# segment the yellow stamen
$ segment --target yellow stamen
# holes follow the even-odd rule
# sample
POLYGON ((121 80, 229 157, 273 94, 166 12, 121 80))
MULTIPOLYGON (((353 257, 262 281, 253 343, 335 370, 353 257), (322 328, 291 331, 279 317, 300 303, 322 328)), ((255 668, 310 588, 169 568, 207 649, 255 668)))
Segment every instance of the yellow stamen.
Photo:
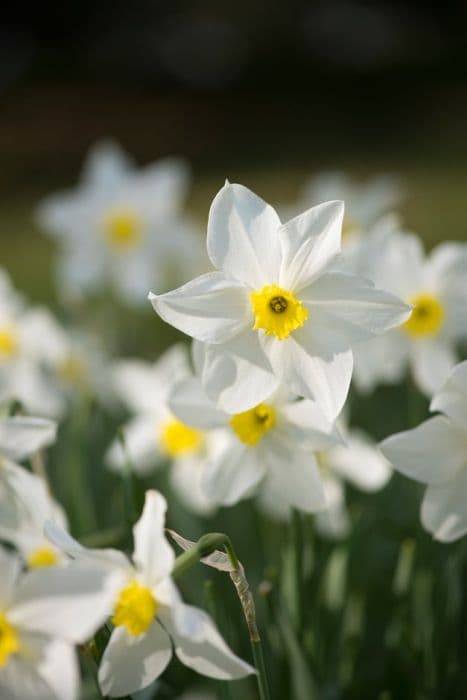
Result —
POLYGON ((345 216, 343 221, 341 239, 343 243, 348 243, 352 239, 353 235, 357 230, 358 228, 355 222, 349 217, 345 216))
POLYGON ((268 285, 257 291, 250 294, 255 320, 253 330, 263 329, 268 335, 274 335, 280 340, 287 338, 296 329, 303 326, 308 317, 308 311, 298 299, 291 293, 276 285, 268 285))
POLYGON ((56 565, 58 562, 58 557, 56 553, 52 548, 48 547, 40 547, 30 554, 27 559, 27 565, 29 569, 48 567, 56 565))
POLYGON ((408 320, 403 324, 403 328, 412 336, 424 336, 435 335, 440 331, 444 321, 445 315, 445 311, 443 306, 439 299, 430 293, 420 293, 409 299, 409 303, 414 307, 408 320))
POLYGON ((10 624, 4 614, 0 613, 0 668, 4 667, 7 663, 10 656, 16 653, 20 650, 20 644, 18 636, 14 628, 10 624))
POLYGON ((201 450, 204 444, 204 436, 201 430, 186 425, 177 419, 173 419, 164 425, 161 432, 160 439, 164 452, 171 457, 177 457, 182 455, 193 454, 201 450))
POLYGON ((128 208, 116 208, 111 210, 104 216, 102 224, 105 237, 109 245, 113 248, 121 252, 127 251, 137 246, 141 239, 142 235, 142 221, 138 213, 128 208))
POLYGON ((5 358, 10 358, 14 356, 18 351, 18 340, 15 330, 10 326, 0 326, 0 359, 5 358))
POLYGON ((114 609, 114 615, 111 622, 116 626, 124 626, 132 636, 136 636, 146 632, 151 625, 156 615, 159 608, 159 604, 149 589, 141 585, 137 581, 133 581, 121 591, 117 602, 114 609))
POLYGON ((230 419, 230 425, 240 441, 251 446, 255 446, 276 423, 276 412, 274 407, 264 404, 260 404, 254 408, 244 412, 236 414, 230 419))

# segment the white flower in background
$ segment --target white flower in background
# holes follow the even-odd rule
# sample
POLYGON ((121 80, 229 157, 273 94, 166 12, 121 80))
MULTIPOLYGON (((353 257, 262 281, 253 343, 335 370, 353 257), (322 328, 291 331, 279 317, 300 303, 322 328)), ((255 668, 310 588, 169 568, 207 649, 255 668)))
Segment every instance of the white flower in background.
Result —
POLYGON ((88 640, 105 620, 110 602, 114 594, 114 574, 107 569, 94 563, 78 562, 63 568, 43 569, 23 574, 21 560, 0 548, 0 697, 4 700, 77 700, 79 693, 79 667, 73 645, 88 640))
POLYGON ((218 271, 204 275, 167 294, 149 296, 156 311, 164 320, 198 340, 218 347, 213 361, 206 363, 203 372, 203 381, 209 393, 221 395, 227 384, 245 387, 245 391, 235 393, 235 401, 222 407, 232 413, 253 408, 270 394, 275 382, 270 372, 296 394, 315 400, 331 420, 339 413, 346 399, 352 372, 352 346, 405 321, 410 310, 399 299, 374 287, 368 280, 328 270, 339 253, 343 207, 342 202, 327 202, 282 225, 274 209, 245 187, 227 183, 214 199, 209 216, 207 246, 211 261, 218 271), (248 387, 251 382, 256 386, 254 396, 248 387))
POLYGON ((58 270, 60 287, 65 294, 75 297, 110 286, 125 302, 138 304, 143 303, 151 286, 166 288, 175 281, 184 281, 193 269, 206 270, 206 262, 203 256, 201 239, 183 213, 189 178, 187 165, 181 159, 167 158, 138 171, 117 145, 110 143, 100 143, 93 148, 86 159, 80 183, 74 190, 48 197, 38 208, 38 222, 42 229, 55 237, 62 250, 58 270))
POLYGON ((335 200, 344 200, 346 209, 343 224, 342 237, 344 246, 352 246, 367 234, 380 217, 391 212, 400 205, 404 197, 404 190, 398 178, 391 175, 381 175, 373 177, 365 181, 358 181, 341 172, 331 172, 321 173, 311 178, 305 186, 302 191, 297 208, 297 212, 324 201, 335 200))
MULTIPOLYGON (((115 393, 134 417, 122 428, 126 450, 137 474, 145 475, 168 460, 171 462, 170 475, 172 487, 185 505, 198 514, 207 515, 215 508, 201 488, 201 477, 203 465, 211 449, 211 437, 206 432, 179 420, 170 409, 168 401, 172 388, 191 373, 187 348, 180 344, 169 349, 154 364, 138 360, 123 360, 115 364, 112 374, 115 393)), ((108 450, 105 461, 114 470, 121 471, 125 466, 127 457, 120 440, 116 439, 108 450)))
POLYGON ((40 450, 51 445, 55 441, 56 433, 56 423, 45 419, 19 416, 0 418, 0 526, 15 531, 20 531, 22 523, 26 522, 31 515, 27 505, 33 503, 39 510, 47 509, 50 499, 44 481, 16 463, 32 456, 40 450))
POLYGON ((452 542, 467 533, 467 361, 459 364, 453 369, 443 387, 436 393, 431 402, 430 409, 441 413, 430 418, 414 429, 391 436, 382 442, 380 446, 383 453, 397 470, 409 477, 427 485, 421 508, 421 520, 425 529, 432 533, 435 539, 445 542, 452 542))
MULTIPOLYGON (((179 383, 172 391, 170 402, 173 411, 182 421, 212 433, 212 449, 202 469, 202 485, 209 499, 219 504, 231 505, 264 489, 275 488, 276 496, 285 510, 292 507, 312 512, 325 508, 326 504, 318 467, 312 451, 326 448, 341 441, 333 427, 314 403, 308 400, 299 400, 283 386, 252 409, 232 415, 219 411, 207 396, 197 376, 179 383)), ((198 347, 195 356, 203 350, 198 347)))
POLYGON ((377 237, 376 244, 366 247, 366 267, 373 270, 372 278, 376 285, 383 286, 413 306, 412 314, 404 324, 382 336, 357 347, 354 353, 355 367, 354 378, 357 386, 363 390, 370 390, 380 382, 394 383, 401 380, 408 366, 419 389, 430 397, 440 387, 457 361, 456 346, 460 340, 467 337, 467 243, 441 243, 426 257, 420 239, 412 234, 394 233, 377 237))
MULTIPOLYGON (((323 536, 333 539, 344 537, 350 532, 351 524, 345 501, 345 482, 364 492, 372 493, 380 490, 386 485, 392 474, 390 466, 376 445, 363 431, 354 428, 348 429, 341 418, 338 423, 339 430, 346 443, 334 445, 315 454, 325 495, 326 509, 317 513, 315 518, 316 528, 323 536)), ((259 504, 264 510, 274 517, 284 520, 288 515, 288 510, 281 498, 282 488, 280 480, 269 479, 260 495, 259 504)))
POLYGON ((233 654, 220 635, 210 617, 200 609, 184 604, 170 576, 175 560, 174 554, 164 535, 166 501, 157 491, 147 491, 142 515, 133 530, 135 546, 132 563, 121 553, 115 550, 86 550, 51 522, 45 529, 57 546, 62 546, 69 555, 80 559, 88 557, 107 562, 109 567, 120 576, 120 586, 113 603, 113 630, 99 668, 99 681, 102 693, 114 697, 130 694, 147 686, 164 671, 172 656, 172 644, 179 661, 203 675, 224 680, 242 678, 255 670, 233 654))

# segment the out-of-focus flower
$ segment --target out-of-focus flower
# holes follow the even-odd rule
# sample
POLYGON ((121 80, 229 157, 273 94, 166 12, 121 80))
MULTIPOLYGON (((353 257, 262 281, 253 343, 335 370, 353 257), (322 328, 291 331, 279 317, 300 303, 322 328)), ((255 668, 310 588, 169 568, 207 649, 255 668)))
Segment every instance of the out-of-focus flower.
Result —
POLYGON ((108 450, 105 460, 111 469, 121 471, 129 458, 136 472, 142 475, 146 474, 169 460, 171 464, 170 475, 172 487, 185 505, 198 514, 207 515, 213 510, 214 506, 201 489, 202 468, 211 448, 211 436, 190 424, 180 421, 171 410, 168 401, 172 388, 191 373, 187 348, 180 344, 169 349, 154 364, 138 360, 124 360, 115 364, 113 371, 113 381, 116 394, 134 416, 122 429, 124 446, 119 438, 115 440, 108 450))
POLYGON ((79 670, 73 644, 86 642, 105 620, 113 591, 114 574, 107 569, 93 563, 79 562, 63 568, 43 569, 21 575, 22 566, 19 559, 0 548, 0 568, 2 573, 0 580, 0 696, 6 700, 76 700, 79 693, 79 670))
MULTIPOLYGON (((336 539, 346 536, 350 530, 350 520, 346 505, 344 482, 348 482, 358 489, 365 492, 375 492, 383 488, 391 476, 391 470, 389 464, 371 439, 364 432, 353 428, 349 430, 341 418, 338 423, 340 433, 345 440, 345 444, 337 444, 315 454, 325 495, 326 509, 317 513, 315 520, 318 531, 326 537, 336 539)), ((281 497, 281 484, 279 480, 269 480, 260 494, 259 505, 274 517, 285 519, 288 515, 288 511, 281 497)))
POLYGON ((211 208, 208 226, 208 252, 212 262, 219 271, 201 276, 178 289, 163 295, 150 295, 154 308, 164 320, 198 340, 216 346, 216 360, 204 365, 203 382, 209 392, 222 394, 228 385, 241 385, 246 391, 234 391, 234 401, 223 408, 233 413, 252 409, 271 393, 271 372, 294 393, 316 401, 331 421, 339 413, 346 399, 352 372, 352 346, 407 320, 409 308, 393 295, 374 288, 371 282, 355 276, 331 271, 330 267, 339 253, 343 210, 343 202, 328 202, 313 208, 282 226, 274 209, 245 187, 227 183, 215 198, 211 208), (239 363, 232 365, 231 356, 239 357, 239 363), (246 387, 254 382, 255 393, 246 387))
POLYGON ((75 297, 110 286, 126 303, 143 304, 149 288, 165 289, 175 281, 184 281, 194 268, 201 272, 206 266, 201 241, 192 224, 182 212, 188 185, 188 168, 184 162, 175 158, 167 158, 138 171, 117 145, 110 143, 100 143, 93 148, 86 159, 80 184, 75 190, 51 196, 40 205, 37 216, 40 227, 55 237, 61 248, 58 270, 59 286, 65 295, 75 297))
POLYGON ((439 388, 457 361, 456 344, 467 335, 467 245, 462 243, 445 243, 438 245, 426 258, 420 240, 415 235, 394 231, 385 235, 379 235, 364 248, 365 262, 361 262, 371 274, 375 284, 389 290, 413 306, 413 312, 404 324, 381 337, 373 339, 357 347, 354 352, 355 366, 354 378, 358 387, 364 390, 370 390, 379 382, 399 382, 409 364, 414 380, 421 391, 430 397, 439 388))
POLYGON ((430 407, 434 411, 439 411, 440 415, 432 417, 414 429, 393 435, 382 442, 380 447, 383 453, 397 470, 409 477, 427 485, 421 508, 421 521, 426 530, 432 533, 435 539, 445 542, 457 540, 467 532, 467 361, 459 364, 454 368, 446 382, 433 398, 430 407))
POLYGON ((179 383, 172 391, 170 403, 173 411, 182 421, 213 433, 212 442, 213 447, 203 467, 202 485, 211 501, 228 506, 263 489, 275 489, 275 495, 285 510, 294 507, 313 512, 326 507, 318 466, 313 454, 313 450, 325 449, 341 440, 332 425, 323 415, 314 402, 307 400, 299 400, 283 386, 252 409, 234 415, 230 415, 218 410, 206 394, 198 377, 193 377, 179 383))
POLYGON ((147 491, 143 512, 133 531, 135 546, 132 563, 117 550, 86 550, 52 523, 47 526, 47 532, 57 546, 61 545, 72 557, 97 559, 108 563, 109 568, 120 576, 119 590, 114 598, 112 623, 114 627, 99 668, 99 681, 102 692, 112 697, 130 694, 147 686, 164 671, 172 656, 172 643, 179 660, 187 666, 207 676, 225 680, 239 678, 255 672, 253 668, 233 654, 220 635, 210 617, 200 609, 184 604, 170 576, 176 558, 164 535, 166 501, 157 491, 147 491))

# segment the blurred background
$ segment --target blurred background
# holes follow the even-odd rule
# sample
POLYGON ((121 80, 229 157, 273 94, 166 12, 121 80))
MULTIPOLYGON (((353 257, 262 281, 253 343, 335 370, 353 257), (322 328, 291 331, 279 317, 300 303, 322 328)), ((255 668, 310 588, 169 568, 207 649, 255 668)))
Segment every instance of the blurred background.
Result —
POLYGON ((243 0, 228 3, 139 0, 130 3, 119 0, 82 1, 78 3, 45 2, 27 9, 11 2, 4 10, 0 39, 0 85, 2 105, 0 117, 0 203, 2 258, 17 284, 39 301, 51 299, 52 283, 48 268, 52 244, 34 230, 30 210, 45 193, 75 184, 85 151, 98 139, 113 137, 142 165, 168 153, 188 157, 195 175, 190 207, 204 225, 210 200, 226 178, 244 182, 273 203, 295 198, 306 177, 321 169, 344 169, 359 177, 384 171, 395 172, 405 178, 410 196, 405 207, 406 222, 430 244, 442 237, 461 239, 466 235, 467 221, 463 214, 467 179, 467 113, 465 28, 467 9, 464 3, 390 2, 358 2, 349 0, 254 2, 243 0), (33 250, 35 265, 28 264, 33 250))

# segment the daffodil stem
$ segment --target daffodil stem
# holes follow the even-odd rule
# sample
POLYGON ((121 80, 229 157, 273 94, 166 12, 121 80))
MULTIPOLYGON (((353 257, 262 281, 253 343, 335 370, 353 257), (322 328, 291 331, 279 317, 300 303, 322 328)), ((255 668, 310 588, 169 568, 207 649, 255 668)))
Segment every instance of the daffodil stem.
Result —
POLYGON ((251 645, 254 662, 255 667, 257 671, 257 681, 260 700, 270 700, 270 695, 264 658, 262 643, 260 639, 256 641, 251 640, 251 645))
POLYGON ((178 579, 188 570, 202 559, 217 550, 224 548, 229 558, 232 568, 236 569, 240 566, 230 541, 227 535, 220 533, 209 533, 201 537, 194 546, 187 550, 177 557, 172 573, 173 578, 178 579))

